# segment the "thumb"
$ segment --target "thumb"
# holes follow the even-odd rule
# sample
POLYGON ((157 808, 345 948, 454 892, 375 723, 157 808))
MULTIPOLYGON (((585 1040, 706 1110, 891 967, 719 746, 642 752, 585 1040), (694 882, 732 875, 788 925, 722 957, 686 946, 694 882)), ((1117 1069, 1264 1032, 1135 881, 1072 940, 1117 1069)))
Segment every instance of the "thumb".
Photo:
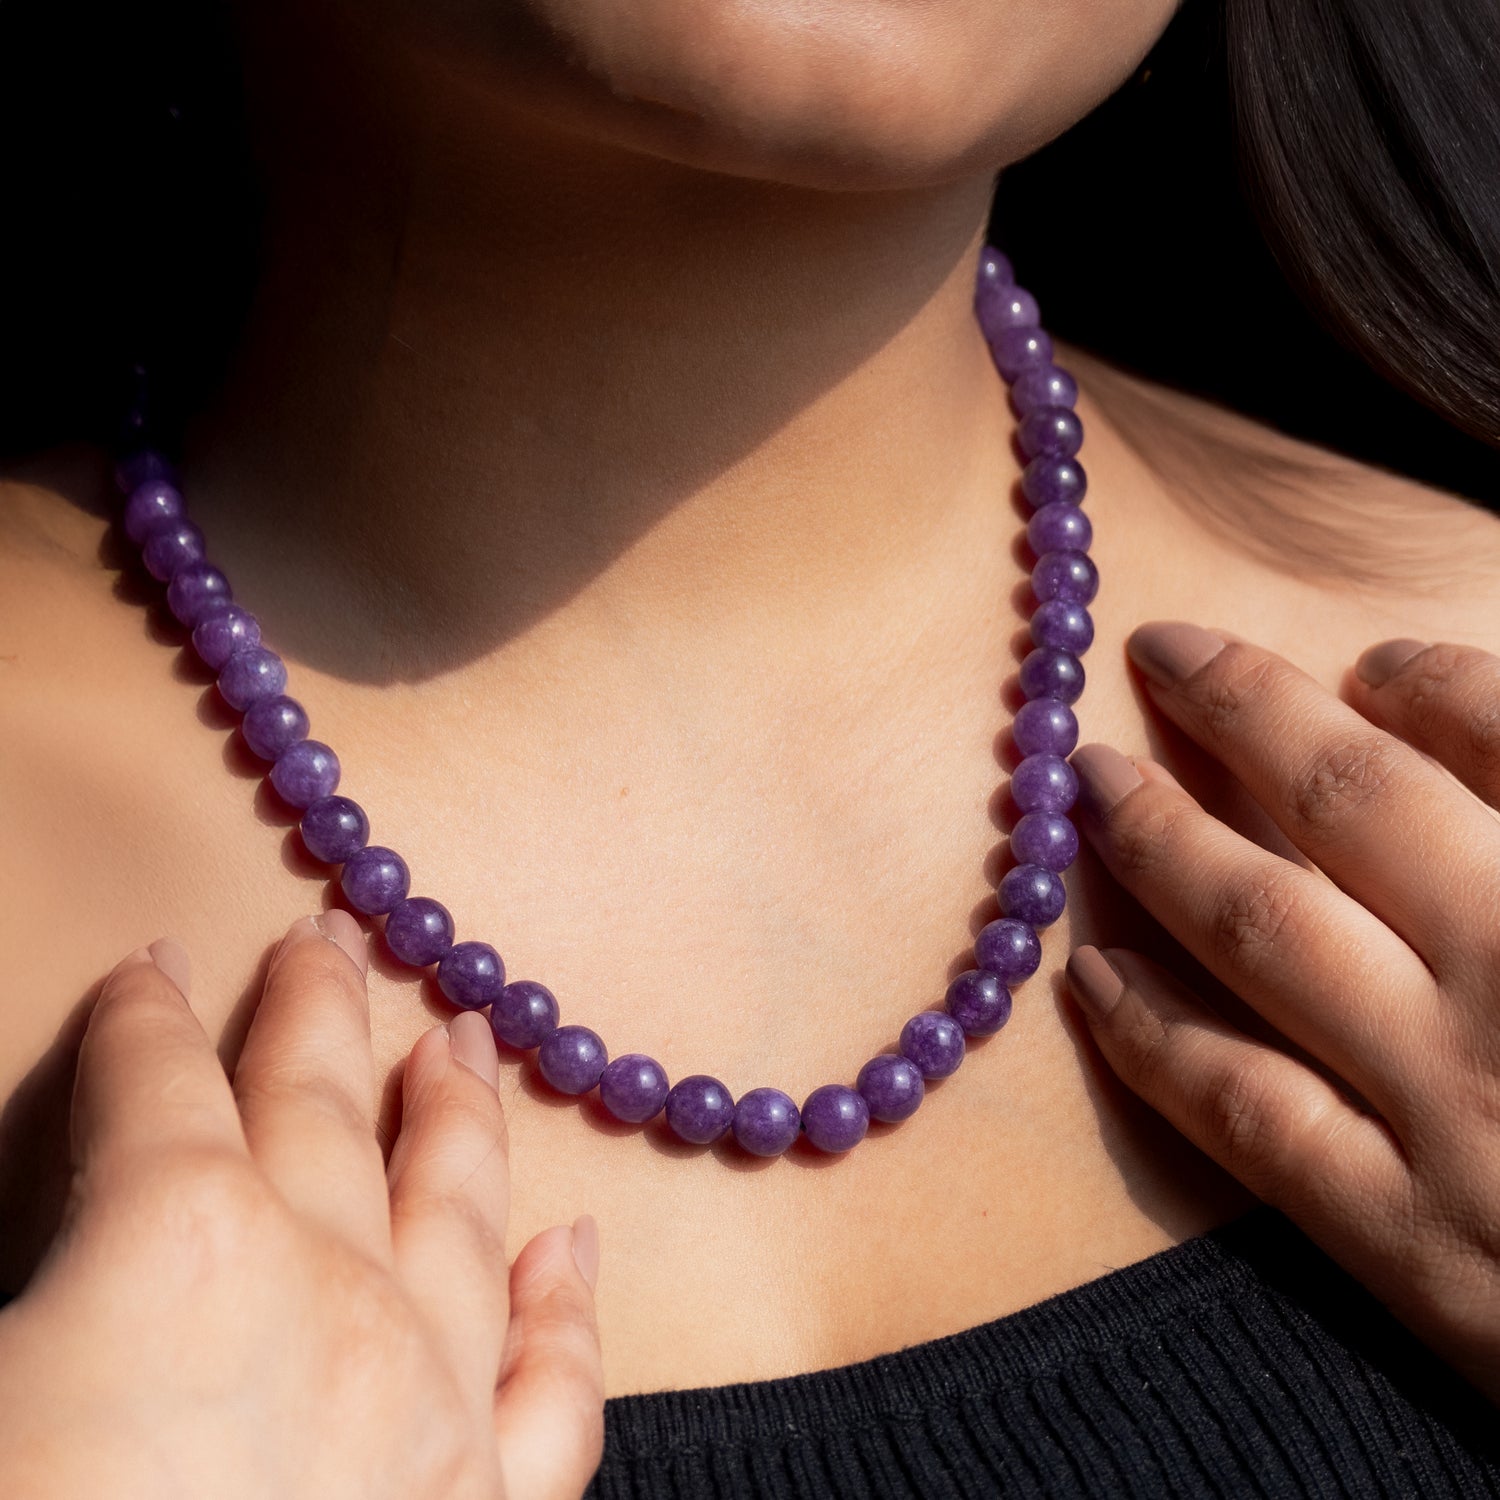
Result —
POLYGON ((598 1265, 598 1229, 593 1216, 583 1215, 571 1229, 561 1225, 536 1235, 522 1248, 510 1271, 511 1317, 495 1406, 495 1427, 506 1495, 531 1500, 577 1500, 596 1472, 602 1453, 604 1386, 593 1291, 598 1265))

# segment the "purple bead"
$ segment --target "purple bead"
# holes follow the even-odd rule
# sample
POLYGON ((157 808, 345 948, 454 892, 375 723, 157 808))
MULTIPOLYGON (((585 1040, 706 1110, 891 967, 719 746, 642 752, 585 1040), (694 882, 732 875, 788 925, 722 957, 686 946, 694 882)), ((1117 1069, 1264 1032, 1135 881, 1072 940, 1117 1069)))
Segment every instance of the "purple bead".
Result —
POLYGON ((1076 657, 1086 652, 1093 643, 1095 631, 1091 615, 1084 605, 1063 599, 1051 599, 1042 603, 1033 611, 1030 622, 1031 636, 1036 645, 1065 651, 1076 657))
POLYGON ((1010 1017, 1013 998, 997 974, 981 970, 969 970, 958 976, 949 986, 945 1002, 951 1015, 968 1036, 988 1036, 999 1030, 1010 1017))
POLYGON ((746 1151, 758 1156, 776 1156, 789 1148, 796 1139, 800 1128, 800 1116, 795 1102, 783 1092, 774 1088, 760 1087, 749 1091, 739 1099, 735 1106, 732 1129, 737 1142, 746 1151))
POLYGON ((282 693, 257 700, 246 712, 241 723, 241 731, 251 751, 261 759, 275 761, 293 745, 307 738, 310 725, 307 713, 299 702, 282 693))
POLYGON ((1035 298, 1023 288, 1013 285, 981 284, 976 291, 975 310, 985 337, 992 347, 1005 330, 1016 328, 1037 328, 1040 322, 1040 314, 1035 298))
POLYGON ((172 484, 160 479, 152 479, 142 483, 132 491, 123 511, 122 522, 127 535, 138 547, 143 545, 149 532, 157 525, 186 519, 186 506, 180 493, 172 484))
POLYGON ((186 564, 175 573, 168 585, 166 598, 169 610, 180 623, 191 630, 204 619, 222 610, 230 602, 232 590, 225 575, 212 565, 202 561, 186 564))
POLYGON ((965 1054, 964 1031, 952 1016, 945 1011, 922 1011, 910 1018, 902 1029, 898 1047, 899 1053, 916 1066, 926 1080, 949 1076, 959 1068, 965 1054))
POLYGON ((1021 663, 1019 678, 1021 690, 1028 699, 1051 698, 1070 704, 1078 700, 1085 686, 1085 675, 1081 662, 1070 653, 1049 647, 1036 647, 1021 663))
POLYGON ((1006 985, 1017 983, 1035 973, 1040 964, 1041 954, 1040 943, 1035 930, 1027 923, 1010 917, 1002 917, 984 927, 975 940, 976 967, 994 974, 1006 985))
POLYGON ((311 857, 330 864, 343 864, 356 852, 367 844, 370 828, 367 815, 358 804, 346 796, 332 795, 315 800, 304 812, 300 822, 301 836, 311 857))
POLYGON ((1048 552, 1062 550, 1087 551, 1093 539, 1091 522, 1081 508, 1068 502, 1047 504, 1035 511, 1029 521, 1027 531, 1028 542, 1038 556, 1048 552))
POLYGON ((481 941, 467 940, 452 945, 439 959, 436 974, 438 987, 450 1003, 463 1010, 479 1010, 492 1005, 498 1000, 505 985, 505 970, 503 961, 494 946, 481 941))
POLYGON ((1099 581, 1097 568, 1087 554, 1070 550, 1043 553, 1034 566, 1031 575, 1033 592, 1039 602, 1060 599, 1086 605, 1092 602, 1097 593, 1099 581))
POLYGON ((1010 259, 993 245, 986 245, 981 251, 976 276, 976 295, 982 287, 997 288, 1014 284, 1014 274, 1010 259))
POLYGON ((1017 822, 1010 835, 1010 850, 1021 864, 1034 864, 1055 872, 1063 871, 1076 859, 1079 849, 1079 836, 1072 822, 1063 814, 1047 812, 1032 812, 1024 815, 1017 822))
POLYGON ((1021 484, 1023 493, 1032 506, 1037 508, 1054 503, 1081 504, 1087 491, 1087 478, 1082 466, 1072 459, 1049 456, 1033 458, 1022 473, 1021 484))
POLYGON ((814 1089, 801 1108, 802 1128, 811 1144, 821 1151, 835 1153, 848 1151, 866 1136, 870 1120, 869 1109, 863 1097, 855 1090, 843 1085, 829 1084, 814 1089))
POLYGON ((432 898, 417 896, 403 899, 388 913, 385 926, 386 942, 395 956, 412 967, 423 968, 437 962, 452 948, 455 930, 452 916, 444 905, 432 898))
POLYGON ((557 1000, 548 988, 535 981, 517 980, 505 985, 496 999, 491 1002, 490 1021, 497 1040, 516 1050, 526 1050, 537 1047, 558 1029, 559 1009, 557 1000))
POLYGON ((582 1095, 592 1089, 599 1081, 608 1062, 608 1054, 602 1039, 589 1028, 577 1024, 557 1028, 540 1043, 536 1064, 546 1081, 560 1092, 571 1095, 582 1095))
POLYGON ((1010 790, 1022 813, 1044 812, 1063 813, 1073 806, 1078 794, 1078 779, 1076 771, 1066 759, 1051 753, 1041 753, 1025 757, 1012 772, 1010 790))
POLYGON ((1016 327, 1003 330, 991 346, 991 353, 998 371, 1007 382, 1014 381, 1023 371, 1050 364, 1054 345, 1049 335, 1037 327, 1016 327))
POLYGON ((1071 457, 1077 453, 1082 444, 1083 436, 1082 423, 1073 410, 1063 407, 1042 407, 1029 412, 1021 421, 1018 428, 1018 437, 1022 450, 1030 460, 1040 456, 1071 457))
POLYGON ((389 913, 409 892, 410 876, 406 863, 395 851, 385 846, 368 845, 354 852, 344 864, 340 876, 341 888, 349 902, 359 911, 368 915, 389 913))
POLYGON ((708 1145, 724 1136, 732 1127, 736 1115, 733 1097, 723 1083, 709 1075, 695 1074, 682 1079, 670 1089, 665 1104, 667 1126, 681 1139, 693 1145, 708 1145))
POLYGON ((318 799, 332 794, 337 788, 340 777, 340 765, 336 755, 328 745, 315 740, 303 739, 290 746, 277 758, 270 771, 270 781, 282 798, 294 807, 305 809, 318 799))
POLYGON ((192 643, 200 658, 208 667, 217 672, 237 649, 261 644, 260 627, 255 617, 238 605, 231 602, 202 615, 192 630, 192 643))
POLYGON ((1020 864, 1008 871, 996 891, 1002 914, 1033 927, 1047 926, 1059 918, 1066 905, 1066 889, 1058 874, 1035 864, 1020 864))
POLYGON ((116 464, 115 477, 116 485, 122 493, 129 495, 146 482, 153 480, 160 480, 176 485, 176 472, 174 467, 160 452, 150 449, 142 449, 123 458, 116 464))
POLYGON ((191 563, 204 561, 206 555, 204 534, 193 522, 181 518, 160 523, 147 533, 142 548, 142 560, 151 575, 161 581, 167 581, 181 568, 191 563))
POLYGON ((242 648, 230 657, 219 672, 217 680, 220 692, 231 707, 243 712, 262 699, 279 695, 285 689, 287 677, 285 664, 277 654, 262 646, 242 648))
POLYGON ((882 1053, 871 1059, 862 1067, 856 1081, 856 1088, 865 1100, 872 1118, 889 1123, 906 1119, 920 1106, 925 1090, 922 1074, 914 1063, 898 1053, 882 1053))
POLYGON ((1011 386, 1010 396, 1012 405, 1018 416, 1024 417, 1034 410, 1047 406, 1072 408, 1078 399, 1078 386, 1071 374, 1052 363, 1024 369, 1011 386))
POLYGON ((1024 756, 1047 753, 1066 756, 1076 747, 1080 735, 1076 717, 1069 706, 1059 700, 1042 698, 1027 702, 1018 710, 1013 721, 1012 734, 1018 749, 1024 756))
POLYGON ((608 1063, 599 1080, 600 1099, 606 1109, 624 1123, 639 1124, 652 1118, 661 1111, 669 1092, 668 1077, 660 1064, 645 1054, 631 1053, 616 1058, 608 1063))

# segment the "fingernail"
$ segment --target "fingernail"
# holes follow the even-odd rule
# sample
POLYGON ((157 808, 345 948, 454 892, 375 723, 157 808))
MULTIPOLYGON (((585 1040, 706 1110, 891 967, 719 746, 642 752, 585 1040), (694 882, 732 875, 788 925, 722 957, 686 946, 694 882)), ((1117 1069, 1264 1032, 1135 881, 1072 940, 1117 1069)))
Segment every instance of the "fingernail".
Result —
POLYGON ((110 972, 111 975, 138 964, 148 964, 154 962, 153 956, 149 947, 143 945, 120 959, 110 972))
POLYGON ((1124 979, 1094 945, 1083 945, 1072 951, 1066 963, 1065 972, 1070 986, 1081 1007, 1091 1020, 1100 1021, 1106 1018, 1118 1002, 1124 987, 1124 979))
POLYGON ((1367 685, 1374 687, 1382 686, 1407 662, 1420 652, 1427 649, 1427 643, 1404 638, 1384 642, 1370 648, 1361 655, 1355 666, 1356 675, 1367 685))
POLYGON ((572 1245, 574 1258, 580 1272, 591 1289, 596 1288, 600 1254, 597 1222, 592 1215, 584 1214, 574 1221, 572 1228, 572 1245))
POLYGON ((173 982, 186 999, 191 990, 191 968, 189 956, 183 946, 171 936, 164 936, 154 941, 146 951, 161 972, 173 982))
POLYGON ((1185 622, 1154 622, 1137 628, 1127 639, 1127 651, 1131 659, 1151 679, 1161 685, 1171 686, 1189 676, 1207 663, 1223 649, 1226 643, 1221 637, 1199 627, 1185 622))
POLYGON ((1069 760, 1079 777, 1079 804, 1083 811, 1095 819, 1102 819, 1131 791, 1143 783, 1142 775, 1127 758, 1105 743, 1091 743, 1075 750, 1069 760))
POLYGON ((367 973, 368 963, 368 950, 362 930, 357 920, 344 909, 335 907, 320 913, 315 920, 323 934, 337 944, 351 959, 359 969, 362 975, 367 973))
POLYGON ((491 1088, 498 1088, 499 1074, 499 1063, 491 1026, 487 1016, 477 1011, 465 1011, 449 1021, 448 1026, 453 1057, 487 1082, 491 1088))

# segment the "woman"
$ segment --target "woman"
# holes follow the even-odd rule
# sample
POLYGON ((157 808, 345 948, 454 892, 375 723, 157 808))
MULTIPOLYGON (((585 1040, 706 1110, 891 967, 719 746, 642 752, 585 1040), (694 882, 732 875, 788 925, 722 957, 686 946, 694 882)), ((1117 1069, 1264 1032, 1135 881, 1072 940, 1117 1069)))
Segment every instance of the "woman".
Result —
MULTIPOLYGON (((1012 415, 972 305, 995 171, 1058 135, 1130 76, 1171 18, 1171 0, 826 9, 589 3, 289 4, 242 6, 239 39, 267 224, 258 288, 222 388, 195 399, 181 470, 187 502, 375 827, 458 919, 610 1044, 745 1090, 845 1082, 971 962, 1018 809, 1002 794, 1030 599, 1012 415)), ((556 1095, 527 1067, 502 1073, 512 1163, 507 1244, 589 1211, 608 1245, 597 1297, 608 1432, 598 1494, 1080 1492, 1481 1491, 1498 1473, 1471 1424, 1496 1382, 1493 1123, 1494 757, 1481 730, 1500 637, 1500 525, 1478 507, 1065 351, 1079 382, 1099 590, 1076 767, 1089 846, 1010 1021, 898 1128, 879 1127, 846 1156, 692 1148, 556 1095), (1469 1382, 1422 1353, 1348 1278, 1360 1278, 1469 1382), (1435 652, 1377 653, 1387 685, 1351 680, 1368 647, 1394 638, 1435 652), (1344 1265, 1340 1275, 1252 1195, 1276 1204, 1344 1265)), ((140 932, 171 929, 194 959, 193 1008, 227 1052, 268 938, 322 877, 276 798, 248 753, 190 649, 163 671, 170 620, 153 639, 99 562, 101 518, 63 498, 85 481, 57 469, 7 496, 7 647, 29 670, 7 705, 7 783, 25 803, 7 858, 11 951, 49 919, 68 877, 109 869, 108 895, 67 951, 20 958, 5 1047, 10 1090, 38 1064, 68 1007, 140 932)), ((443 1000, 375 942, 368 972, 375 1129, 394 1138, 399 1065, 443 1000)), ((1448 416, 1493 441, 1500 426, 1459 377, 1420 387, 1448 416)), ((559 1494, 593 1466, 583 1421, 533 1491, 559 1494)), ((8 1282, 19 1288, 51 1229, 37 1221, 13 1237, 8 1282)), ((1494 299, 1495 236, 1453 262, 1494 299)), ((476 1289, 482 1337, 494 1366, 508 1310, 476 1289)), ((1430 320, 1481 316, 1455 295, 1430 320)))

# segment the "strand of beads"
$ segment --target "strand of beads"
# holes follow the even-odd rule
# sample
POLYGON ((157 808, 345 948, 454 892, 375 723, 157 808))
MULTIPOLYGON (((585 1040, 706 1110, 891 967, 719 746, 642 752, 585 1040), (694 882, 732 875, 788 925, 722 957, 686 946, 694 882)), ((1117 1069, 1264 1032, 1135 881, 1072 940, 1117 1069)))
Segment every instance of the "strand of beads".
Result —
MULTIPOLYGON (((729 1135, 754 1156, 780 1155, 802 1134, 822 1152, 844 1153, 864 1138, 871 1120, 899 1122, 919 1108, 927 1082, 953 1074, 963 1060, 967 1038, 994 1033, 1011 1012, 1010 987, 1035 972, 1041 959, 1037 930, 1060 917, 1066 896, 1060 876, 1078 852, 1078 836, 1066 814, 1077 794, 1077 777, 1064 758, 1078 741, 1074 703, 1085 684, 1080 658, 1094 636, 1088 609, 1099 580, 1089 557, 1090 525, 1080 508, 1086 478, 1074 459, 1082 440, 1073 379, 1051 363, 1052 342, 1040 328, 1035 300, 1017 287, 1005 256, 987 247, 980 261, 974 308, 1020 420, 1017 439, 1028 459, 1021 488, 1034 508, 1027 536, 1037 556, 1031 579, 1038 604, 1030 619, 1034 648, 1019 670, 1025 702, 1012 730, 1022 758, 1011 780, 1021 814, 1009 840, 1018 863, 998 886, 1001 917, 979 932, 974 967, 949 985, 942 1010, 924 1010, 905 1022, 895 1050, 869 1059, 852 1085, 830 1084, 814 1089, 801 1106, 778 1088, 754 1087, 736 1099, 719 1079, 697 1073, 671 1084, 658 1061, 637 1052, 610 1059, 603 1040, 586 1025, 562 1025, 556 996, 538 981, 508 979, 499 951, 485 941, 458 941, 448 908, 431 897, 411 895, 408 865, 394 849, 369 843, 370 823, 360 804, 339 793, 340 761, 330 746, 309 737, 309 715, 286 691, 284 661, 262 643, 258 620, 235 601, 225 574, 208 561, 203 531, 190 520, 172 467, 153 447, 139 446, 115 470, 124 501, 121 524, 151 575, 166 585, 166 602, 240 719, 245 744, 265 762, 277 793, 300 813, 300 836, 313 858, 339 868, 341 892, 354 911, 383 918, 391 954, 416 970, 431 967, 441 993, 458 1009, 487 1009, 496 1040, 513 1051, 536 1051, 538 1071, 558 1092, 579 1097, 597 1088, 603 1107, 622 1122, 641 1124, 660 1116, 680 1140, 705 1147, 729 1135)), ((144 394, 126 426, 134 441, 144 441, 144 394)))

